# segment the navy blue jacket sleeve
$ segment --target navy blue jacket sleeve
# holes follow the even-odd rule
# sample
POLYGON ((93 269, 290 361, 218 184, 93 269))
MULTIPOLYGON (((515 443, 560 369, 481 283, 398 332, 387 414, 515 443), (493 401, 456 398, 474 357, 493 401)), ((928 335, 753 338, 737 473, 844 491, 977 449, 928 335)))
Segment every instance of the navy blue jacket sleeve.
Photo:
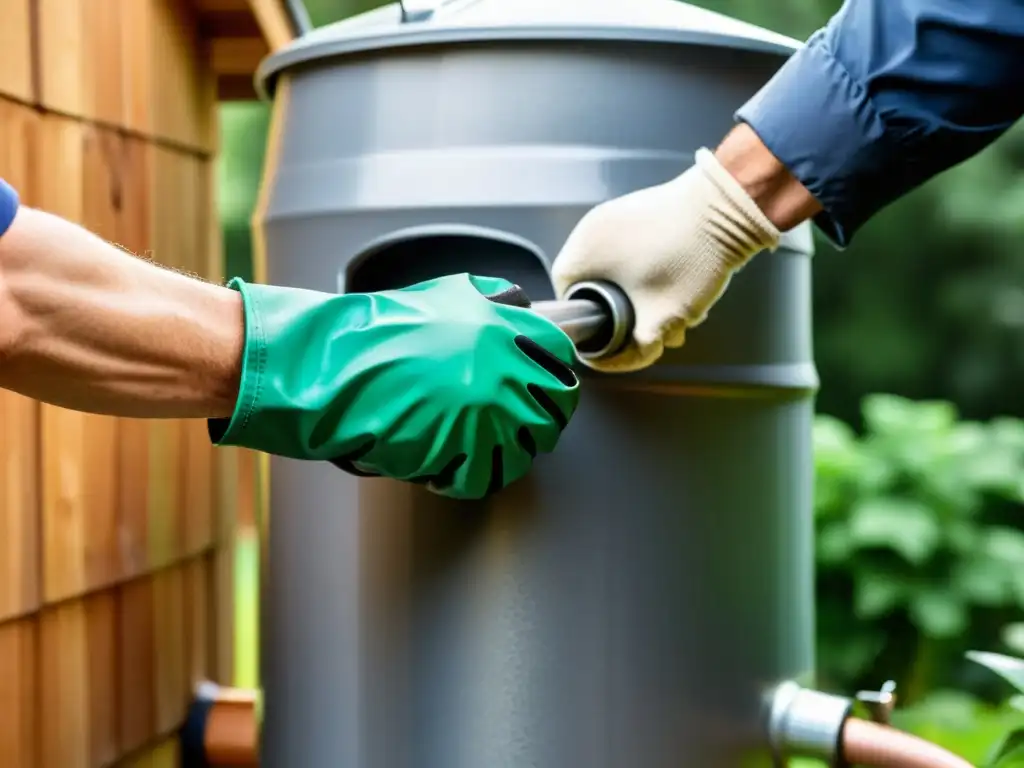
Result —
POLYGON ((0 177, 0 236, 6 233, 14 219, 19 206, 19 197, 13 188, 0 177))
POLYGON ((815 222, 836 245, 845 246, 858 228, 879 210, 941 172, 979 152, 1006 131, 1024 112, 1024 0, 846 0, 839 12, 781 67, 773 79, 736 113, 737 119, 748 124, 781 162, 807 187, 825 209, 815 222))

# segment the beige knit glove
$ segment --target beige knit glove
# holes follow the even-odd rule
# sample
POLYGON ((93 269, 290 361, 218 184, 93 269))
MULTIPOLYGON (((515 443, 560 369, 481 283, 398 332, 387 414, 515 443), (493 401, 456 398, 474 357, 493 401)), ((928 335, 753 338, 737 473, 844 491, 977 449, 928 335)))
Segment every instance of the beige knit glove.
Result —
POLYGON ((694 166, 673 180, 602 203, 587 213, 573 230, 553 265, 552 277, 559 297, 572 285, 584 280, 601 279, 617 284, 633 302, 636 318, 633 342, 615 358, 586 363, 602 371, 624 372, 645 368, 658 360, 666 348, 681 347, 687 329, 699 325, 725 290, 732 275, 760 251, 777 247, 781 234, 707 148, 697 151, 694 166))

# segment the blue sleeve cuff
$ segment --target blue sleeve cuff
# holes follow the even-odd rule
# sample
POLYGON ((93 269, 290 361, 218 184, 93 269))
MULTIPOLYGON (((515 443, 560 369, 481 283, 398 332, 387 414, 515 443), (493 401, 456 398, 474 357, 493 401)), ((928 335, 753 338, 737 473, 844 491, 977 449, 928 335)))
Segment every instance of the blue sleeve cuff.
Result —
POLYGON ((817 33, 781 67, 772 80, 737 112, 736 119, 749 125, 769 149, 822 205, 824 211, 815 218, 815 223, 837 246, 844 247, 858 228, 878 210, 904 191, 891 177, 898 166, 891 161, 899 150, 866 92, 827 49, 824 30, 817 33))
POLYGON ((17 213, 19 206, 19 197, 16 191, 6 182, 0 178, 0 236, 4 235, 10 227, 17 213))

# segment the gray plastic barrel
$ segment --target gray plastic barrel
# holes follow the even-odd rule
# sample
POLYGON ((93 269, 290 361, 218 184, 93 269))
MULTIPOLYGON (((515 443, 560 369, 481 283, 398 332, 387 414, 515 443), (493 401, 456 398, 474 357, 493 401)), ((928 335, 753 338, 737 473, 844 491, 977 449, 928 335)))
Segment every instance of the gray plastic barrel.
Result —
MULTIPOLYGON (((582 402, 556 453, 539 458, 531 475, 486 503, 455 503, 408 484, 350 477, 327 464, 272 461, 268 556, 263 587, 263 766, 270 768, 712 768, 767 762, 761 693, 772 684, 807 673, 812 666, 811 425, 816 378, 811 346, 810 232, 800 227, 776 253, 759 255, 738 277, 706 323, 654 368, 625 376, 584 375, 582 402)), ((714 145, 732 125, 732 112, 770 78, 796 44, 786 38, 670 0, 475 0, 407 16, 394 5, 315 32, 263 63, 261 85, 276 101, 262 233, 270 282, 318 290, 363 291, 399 287, 434 276, 465 271, 515 280, 535 299, 553 299, 548 266, 576 222, 595 203, 672 177, 687 168, 697 147, 714 145)))

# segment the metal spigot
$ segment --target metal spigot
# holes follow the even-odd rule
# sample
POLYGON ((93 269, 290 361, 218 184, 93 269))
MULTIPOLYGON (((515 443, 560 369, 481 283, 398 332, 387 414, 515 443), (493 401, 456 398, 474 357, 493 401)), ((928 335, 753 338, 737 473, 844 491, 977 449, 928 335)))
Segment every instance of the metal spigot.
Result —
POLYGON ((768 712, 768 736, 777 766, 785 766, 791 757, 806 757, 823 760, 830 765, 840 764, 840 744, 844 726, 856 704, 863 705, 874 722, 889 725, 896 701, 896 683, 890 680, 885 682, 878 691, 860 691, 852 698, 825 693, 804 687, 792 681, 783 683, 770 692, 768 712))
POLYGON ((891 722, 891 716, 896 704, 896 683, 890 679, 884 683, 878 691, 861 691, 856 694, 855 698, 857 702, 864 705, 873 721, 888 726, 891 722))
POLYGON ((795 682, 789 681, 781 684, 772 691, 769 698, 767 730, 775 766, 785 766, 792 757, 803 757, 821 760, 831 766, 839 763, 841 737, 844 725, 851 712, 854 702, 851 698, 829 694, 800 686, 795 682))

